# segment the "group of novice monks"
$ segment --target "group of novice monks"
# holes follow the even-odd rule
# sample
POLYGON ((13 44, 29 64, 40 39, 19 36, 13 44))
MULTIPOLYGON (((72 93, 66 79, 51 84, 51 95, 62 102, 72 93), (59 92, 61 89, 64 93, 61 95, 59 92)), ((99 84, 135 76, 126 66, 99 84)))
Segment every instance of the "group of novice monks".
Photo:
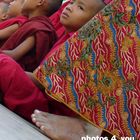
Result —
MULTIPOLYGON (((59 47, 59 45, 66 41, 75 32, 80 28, 105 6, 105 2, 102 0, 71 0, 66 2, 61 6, 63 0, 12 0, 11 2, 7 0, 0 1, 0 17, 0 59, 0 89, 2 96, 2 103, 7 107, 27 120, 32 121, 39 127, 43 130, 46 135, 55 140, 80 140, 83 135, 84 137, 87 133, 86 128, 88 124, 84 121, 80 119, 74 118, 78 115, 72 111, 62 104, 54 100, 45 94, 44 90, 34 78, 32 73, 39 65, 43 60, 46 55, 51 49, 55 49, 59 47), (70 117, 58 116, 58 115, 64 115, 70 117), (40 111, 50 112, 46 113, 40 111), (56 113, 57 115, 51 115, 56 113), (37 110, 34 112, 35 109, 39 109, 37 110)), ((93 131, 97 131, 96 135, 100 135, 101 130, 93 127, 88 127, 93 131)))
MULTIPOLYGON (((53 139, 61 139, 77 140, 86 134, 85 133, 84 128, 85 122, 81 120, 77 119, 69 118, 66 120, 66 124, 62 125, 64 128, 59 132, 53 133, 56 129, 55 125, 60 125, 54 123, 53 127, 53 122, 47 123, 49 130, 49 131, 44 130, 44 126, 46 123, 40 124, 38 122, 35 114, 31 115, 34 111, 36 109, 55 114, 69 116, 77 116, 75 113, 60 103, 52 99, 44 94, 44 90, 42 91, 37 87, 38 83, 33 79, 32 73, 37 67, 41 62, 50 49, 54 49, 64 42, 76 31, 81 27, 88 21, 100 10, 105 6, 104 2, 101 0, 87 0, 87 2, 80 0, 74 0, 65 2, 61 7, 62 0, 15 0, 11 1, 2 1, 1 8, 3 10, 2 14, 4 15, 5 19, 1 19, 0 26, 0 63, 1 67, 0 76, 0 89, 2 96, 2 103, 7 107, 21 116, 30 121, 32 120, 38 126, 43 129, 46 134, 53 139), (76 125, 75 129, 67 129, 67 133, 63 130, 72 123, 76 125), (51 126, 52 130, 49 128, 51 126)), ((61 118, 58 118, 60 121, 65 119, 61 118)), ((52 121, 56 121, 55 117, 52 121)), ((42 117, 42 121, 44 120, 42 117)))

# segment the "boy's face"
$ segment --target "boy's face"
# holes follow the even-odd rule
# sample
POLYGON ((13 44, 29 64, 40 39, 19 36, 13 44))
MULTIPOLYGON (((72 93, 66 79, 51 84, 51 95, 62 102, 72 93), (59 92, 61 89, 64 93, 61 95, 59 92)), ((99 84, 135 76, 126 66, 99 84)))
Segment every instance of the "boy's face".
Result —
POLYGON ((60 21, 65 27, 68 32, 72 32, 77 30, 81 27, 94 16, 97 11, 96 5, 99 3, 95 0, 72 0, 68 6, 66 6, 62 13, 60 17, 60 21))
POLYGON ((11 2, 10 3, 8 11, 8 15, 11 17, 14 17, 20 14, 21 14, 21 10, 23 5, 23 0, 14 0, 11 2))

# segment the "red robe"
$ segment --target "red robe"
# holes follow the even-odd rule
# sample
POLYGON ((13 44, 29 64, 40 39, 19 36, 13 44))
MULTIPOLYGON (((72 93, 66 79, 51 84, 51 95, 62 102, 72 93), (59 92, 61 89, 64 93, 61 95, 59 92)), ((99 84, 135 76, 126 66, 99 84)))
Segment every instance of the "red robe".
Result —
MULTIPOLYGON (((9 57, 5 55, 1 54, 0 55, 0 68, 1 66, 0 73, 0 91, 2 92, 4 105, 16 113, 28 120, 31 121, 31 115, 35 109, 37 109, 48 112, 61 115, 73 116, 77 115, 71 110, 62 104, 54 100, 48 96, 47 97, 46 93, 40 91, 32 82, 27 76, 19 65, 9 57)), ((61 38, 54 44, 52 49, 54 50, 58 48, 60 44, 61 44, 67 40, 70 36, 70 34, 64 34, 64 28, 63 30, 59 30, 62 26, 56 26, 59 31, 58 32, 60 31, 61 35, 61 38)), ((59 19, 58 22, 57 22, 54 17, 53 24, 55 23, 54 21, 60 25, 59 19)))
MULTIPOLYGON (((2 22, 0 22, 0 30, 15 24, 18 24, 20 26, 25 22, 29 19, 28 18, 24 16, 19 16, 17 17, 8 19, 2 22)), ((5 40, 1 40, 0 43, 0 47, 5 43, 7 39, 3 39, 5 40)))
MULTIPOLYGON (((28 77, 20 66, 11 58, 10 57, 3 54, 0 54, 0 90, 2 94, 1 94, 3 98, 3 104, 11 110, 18 114, 24 118, 30 121, 31 121, 31 115, 35 109, 38 109, 43 111, 48 112, 55 114, 61 115, 72 116, 72 117, 77 116, 74 112, 62 104, 54 100, 48 96, 47 97, 46 93, 40 91, 32 82, 28 77)), ((68 35, 63 35, 63 37, 54 45, 53 49, 57 49, 61 43, 62 43, 70 36, 68 35)))
POLYGON ((35 36, 35 46, 25 55, 20 59, 17 62, 27 71, 33 71, 40 63, 44 57, 53 45, 57 38, 57 36, 55 32, 55 30, 50 22, 50 20, 45 16, 41 16, 37 17, 34 17, 29 20, 22 25, 5 43, 2 47, 1 49, 4 50, 11 50, 15 48, 23 42, 24 40, 33 35, 35 36))
POLYGON ((60 16, 63 10, 70 2, 71 1, 68 1, 64 3, 57 12, 56 12, 51 16, 49 17, 52 23, 53 24, 57 34, 59 40, 60 37, 61 39, 61 37, 65 31, 65 30, 64 26, 60 23, 60 16))
POLYGON ((28 18, 24 16, 16 16, 18 17, 11 18, 6 20, 2 22, 0 22, 0 30, 10 26, 14 24, 17 24, 22 25, 26 20, 27 22, 28 18))

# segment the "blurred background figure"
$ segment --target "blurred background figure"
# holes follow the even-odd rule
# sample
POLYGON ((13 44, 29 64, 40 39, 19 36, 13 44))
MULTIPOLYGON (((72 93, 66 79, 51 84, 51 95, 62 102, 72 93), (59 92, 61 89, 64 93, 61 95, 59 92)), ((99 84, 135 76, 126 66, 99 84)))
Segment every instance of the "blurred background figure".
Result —
POLYGON ((4 2, 0 2, 0 22, 6 20, 8 17, 7 13, 9 5, 9 4, 4 2))
POLYGON ((13 1, 14 0, 0 0, 6 3, 9 3, 13 1))

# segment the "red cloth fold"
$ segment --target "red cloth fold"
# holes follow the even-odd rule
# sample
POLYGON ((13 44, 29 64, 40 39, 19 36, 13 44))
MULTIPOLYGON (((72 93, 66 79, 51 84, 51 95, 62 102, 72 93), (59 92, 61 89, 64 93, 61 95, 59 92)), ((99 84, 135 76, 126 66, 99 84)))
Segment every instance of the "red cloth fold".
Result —
POLYGON ((76 114, 71 110, 64 106, 63 104, 56 101, 51 98, 44 93, 39 90, 28 77, 23 70, 14 60, 7 56, 3 54, 0 54, 0 89, 2 97, 3 104, 11 110, 18 114, 29 121, 31 121, 31 115, 35 109, 38 109, 43 111, 61 115, 74 116, 76 116, 76 114), (7 77, 8 75, 8 79, 7 77))
MULTIPOLYGON (((18 24, 20 26, 25 22, 29 19, 28 18, 24 16, 19 16, 17 17, 8 19, 2 22, 0 22, 0 30, 4 29, 15 24, 18 24)), ((8 38, 1 40, 0 43, 0 47, 6 42, 8 38)))
POLYGON ((28 18, 24 16, 16 16, 18 17, 11 18, 6 20, 2 22, 0 22, 0 29, 3 29, 17 23, 17 24, 21 25, 28 20, 28 18))

